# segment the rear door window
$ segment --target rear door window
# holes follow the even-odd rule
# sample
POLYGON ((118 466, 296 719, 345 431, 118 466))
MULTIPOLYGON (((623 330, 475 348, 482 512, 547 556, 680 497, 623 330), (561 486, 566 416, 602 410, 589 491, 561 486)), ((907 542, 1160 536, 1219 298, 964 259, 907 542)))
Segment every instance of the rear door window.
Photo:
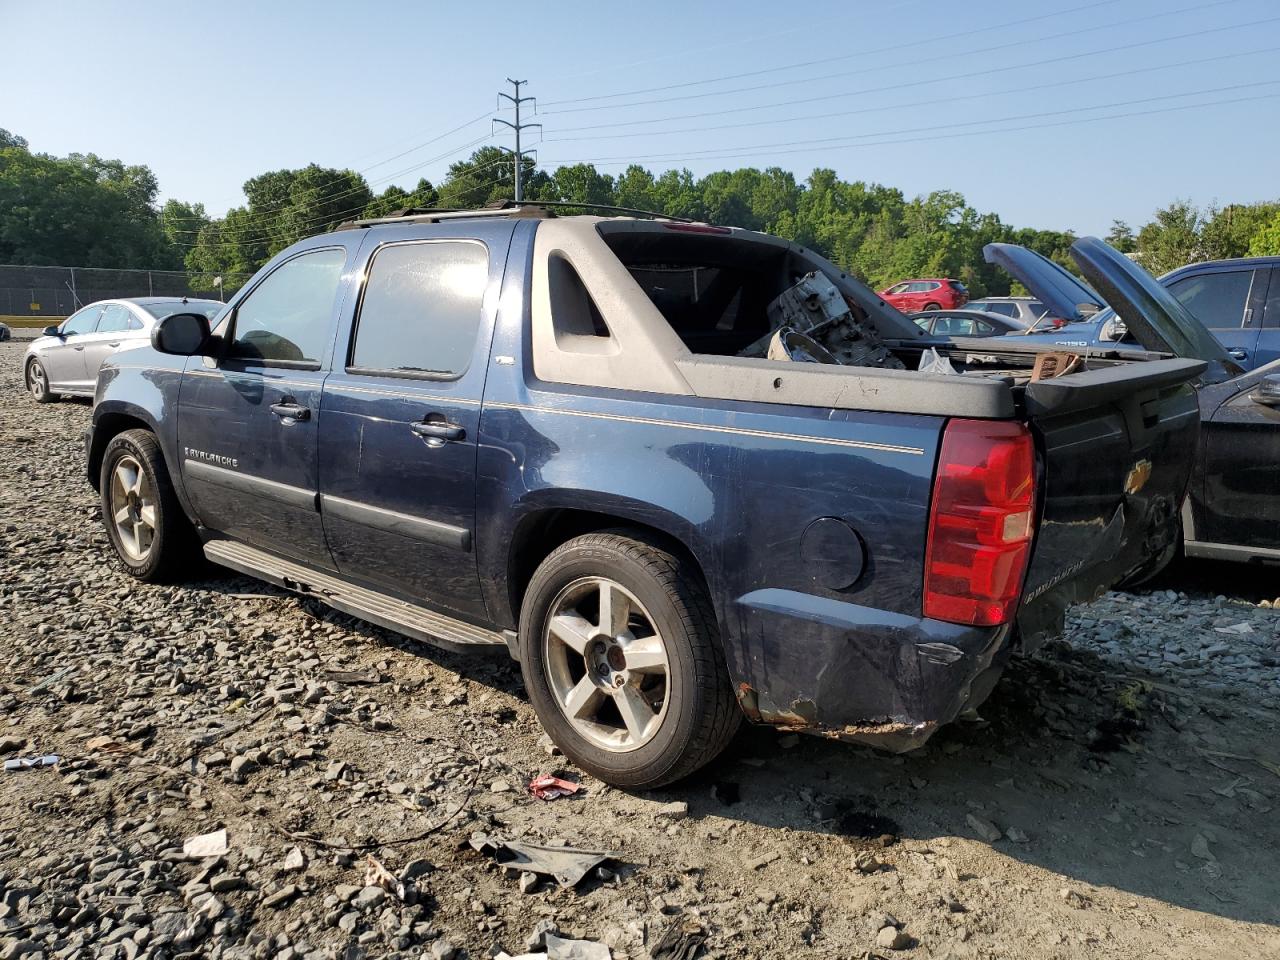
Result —
POLYGON ((130 328, 131 312, 121 304, 110 304, 104 310, 96 331, 101 333, 125 331, 130 328))
POLYGON ((352 371, 438 379, 456 379, 466 373, 475 352, 489 267, 488 250, 476 240, 395 243, 377 250, 371 261, 357 319, 349 366, 352 371))
POLYGON ((234 337, 228 352, 231 357, 267 363, 312 365, 319 363, 324 354, 332 332, 333 309, 346 259, 344 248, 329 248, 304 253, 281 264, 252 290, 235 310, 234 337))
POLYGON ((1180 279, 1168 286, 1175 298, 1209 329, 1239 329, 1245 325, 1245 311, 1254 275, 1252 270, 1209 273, 1180 279))

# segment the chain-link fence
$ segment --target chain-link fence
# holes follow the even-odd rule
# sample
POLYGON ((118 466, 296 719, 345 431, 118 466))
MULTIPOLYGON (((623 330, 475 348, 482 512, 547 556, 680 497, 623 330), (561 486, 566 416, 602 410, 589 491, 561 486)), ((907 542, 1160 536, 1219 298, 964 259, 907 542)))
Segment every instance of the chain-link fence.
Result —
POLYGON ((249 275, 223 275, 221 287, 209 277, 180 271, 41 266, 0 265, 0 315, 9 317, 56 318, 66 317, 82 306, 102 299, 153 296, 181 296, 212 299, 226 299, 249 279, 249 275))

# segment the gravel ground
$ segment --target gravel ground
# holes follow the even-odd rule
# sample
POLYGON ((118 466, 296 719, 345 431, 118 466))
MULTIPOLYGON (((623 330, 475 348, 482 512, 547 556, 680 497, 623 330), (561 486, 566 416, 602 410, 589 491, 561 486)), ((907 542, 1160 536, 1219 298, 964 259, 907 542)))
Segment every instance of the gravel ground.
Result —
POLYGON ((658 943, 670 928, 715 957, 1280 957, 1279 737, 1280 577, 1237 570, 1204 574, 1239 587, 1232 595, 1198 592, 1196 567, 1147 594, 1111 594, 1076 613, 1065 640, 1013 665, 978 719, 948 728, 917 754, 900 757, 757 729, 745 730, 722 759, 691 781, 658 794, 628 795, 578 774, 549 752, 510 661, 448 655, 247 579, 217 574, 175 588, 138 585, 113 570, 95 498, 82 477, 81 433, 91 413, 82 401, 38 407, 20 391, 21 342, 0 345, 0 751, 5 758, 58 753, 57 766, 0 774, 0 960, 18 957, 486 957, 541 948, 546 930, 607 946, 613 958, 677 957, 658 943), (476 836, 613 853, 573 888, 499 864, 476 836), (583 782, 580 794, 546 803, 524 792, 531 775, 558 771, 583 782), (225 829, 226 852, 184 853, 187 839, 225 829), (385 886, 366 884, 370 855, 391 874, 385 886))

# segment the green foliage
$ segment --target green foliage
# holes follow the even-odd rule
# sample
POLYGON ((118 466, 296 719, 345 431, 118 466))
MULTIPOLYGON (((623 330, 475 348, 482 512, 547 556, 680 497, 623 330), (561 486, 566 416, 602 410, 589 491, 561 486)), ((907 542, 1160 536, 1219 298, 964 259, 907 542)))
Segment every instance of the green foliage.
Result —
MULTIPOLYGON (((206 282, 216 275, 243 280, 284 247, 358 217, 378 217, 409 207, 479 208, 515 196, 511 153, 489 146, 450 166, 440 185, 422 178, 412 191, 392 185, 376 196, 360 173, 317 166, 266 172, 244 183, 245 204, 215 218, 200 204, 171 199, 156 210, 157 183, 150 169, 85 154, 59 158, 29 152, 27 140, 0 128, 0 262, 189 269, 206 282)), ((816 250, 878 290, 909 277, 953 277, 963 280, 975 296, 1026 292, 983 259, 983 246, 996 241, 1022 244, 1071 269, 1071 232, 1010 227, 994 214, 977 211, 956 191, 942 190, 908 200, 900 190, 875 183, 841 180, 832 169, 816 168, 803 182, 781 167, 726 169, 696 179, 689 170, 668 170, 658 175, 636 164, 613 176, 583 162, 544 172, 527 158, 521 171, 525 198, 629 207, 769 232, 816 250)), ((1280 202, 1197 207, 1187 200, 1164 207, 1136 232, 1123 220, 1114 220, 1107 240, 1157 274, 1199 259, 1280 253, 1280 202)))
POLYGON ((1119 252, 1127 254, 1134 252, 1137 243, 1136 238, 1128 223, 1123 220, 1115 219, 1111 229, 1106 238, 1107 243, 1116 248, 1119 252))
POLYGON ((0 151, 0 262, 40 265, 67 264, 88 266, 157 265, 172 260, 171 246, 164 233, 154 207, 158 187, 153 174, 145 166, 127 166, 120 161, 76 154, 63 159, 29 152, 23 139, 4 131, 0 151))
POLYGON ((1201 210, 1188 201, 1177 201, 1168 207, 1158 210, 1153 221, 1142 228, 1137 237, 1137 256, 1145 268, 1158 275, 1188 263, 1205 260, 1234 258, 1252 255, 1280 254, 1280 236, 1276 236, 1276 225, 1280 212, 1280 202, 1262 202, 1251 204, 1231 204, 1222 208, 1212 204, 1201 210))
POLYGON ((1249 256, 1280 256, 1280 212, 1277 212, 1269 221, 1258 229, 1256 233, 1252 236, 1248 250, 1249 256))

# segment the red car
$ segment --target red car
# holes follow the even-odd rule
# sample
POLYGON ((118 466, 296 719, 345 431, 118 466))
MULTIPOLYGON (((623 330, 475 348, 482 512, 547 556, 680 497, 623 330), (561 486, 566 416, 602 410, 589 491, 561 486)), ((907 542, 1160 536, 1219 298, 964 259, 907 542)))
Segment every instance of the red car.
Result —
POLYGON ((958 280, 943 278, 930 279, 917 279, 902 281, 878 293, 886 302, 904 313, 959 308, 968 303, 969 295, 966 286, 958 280))

